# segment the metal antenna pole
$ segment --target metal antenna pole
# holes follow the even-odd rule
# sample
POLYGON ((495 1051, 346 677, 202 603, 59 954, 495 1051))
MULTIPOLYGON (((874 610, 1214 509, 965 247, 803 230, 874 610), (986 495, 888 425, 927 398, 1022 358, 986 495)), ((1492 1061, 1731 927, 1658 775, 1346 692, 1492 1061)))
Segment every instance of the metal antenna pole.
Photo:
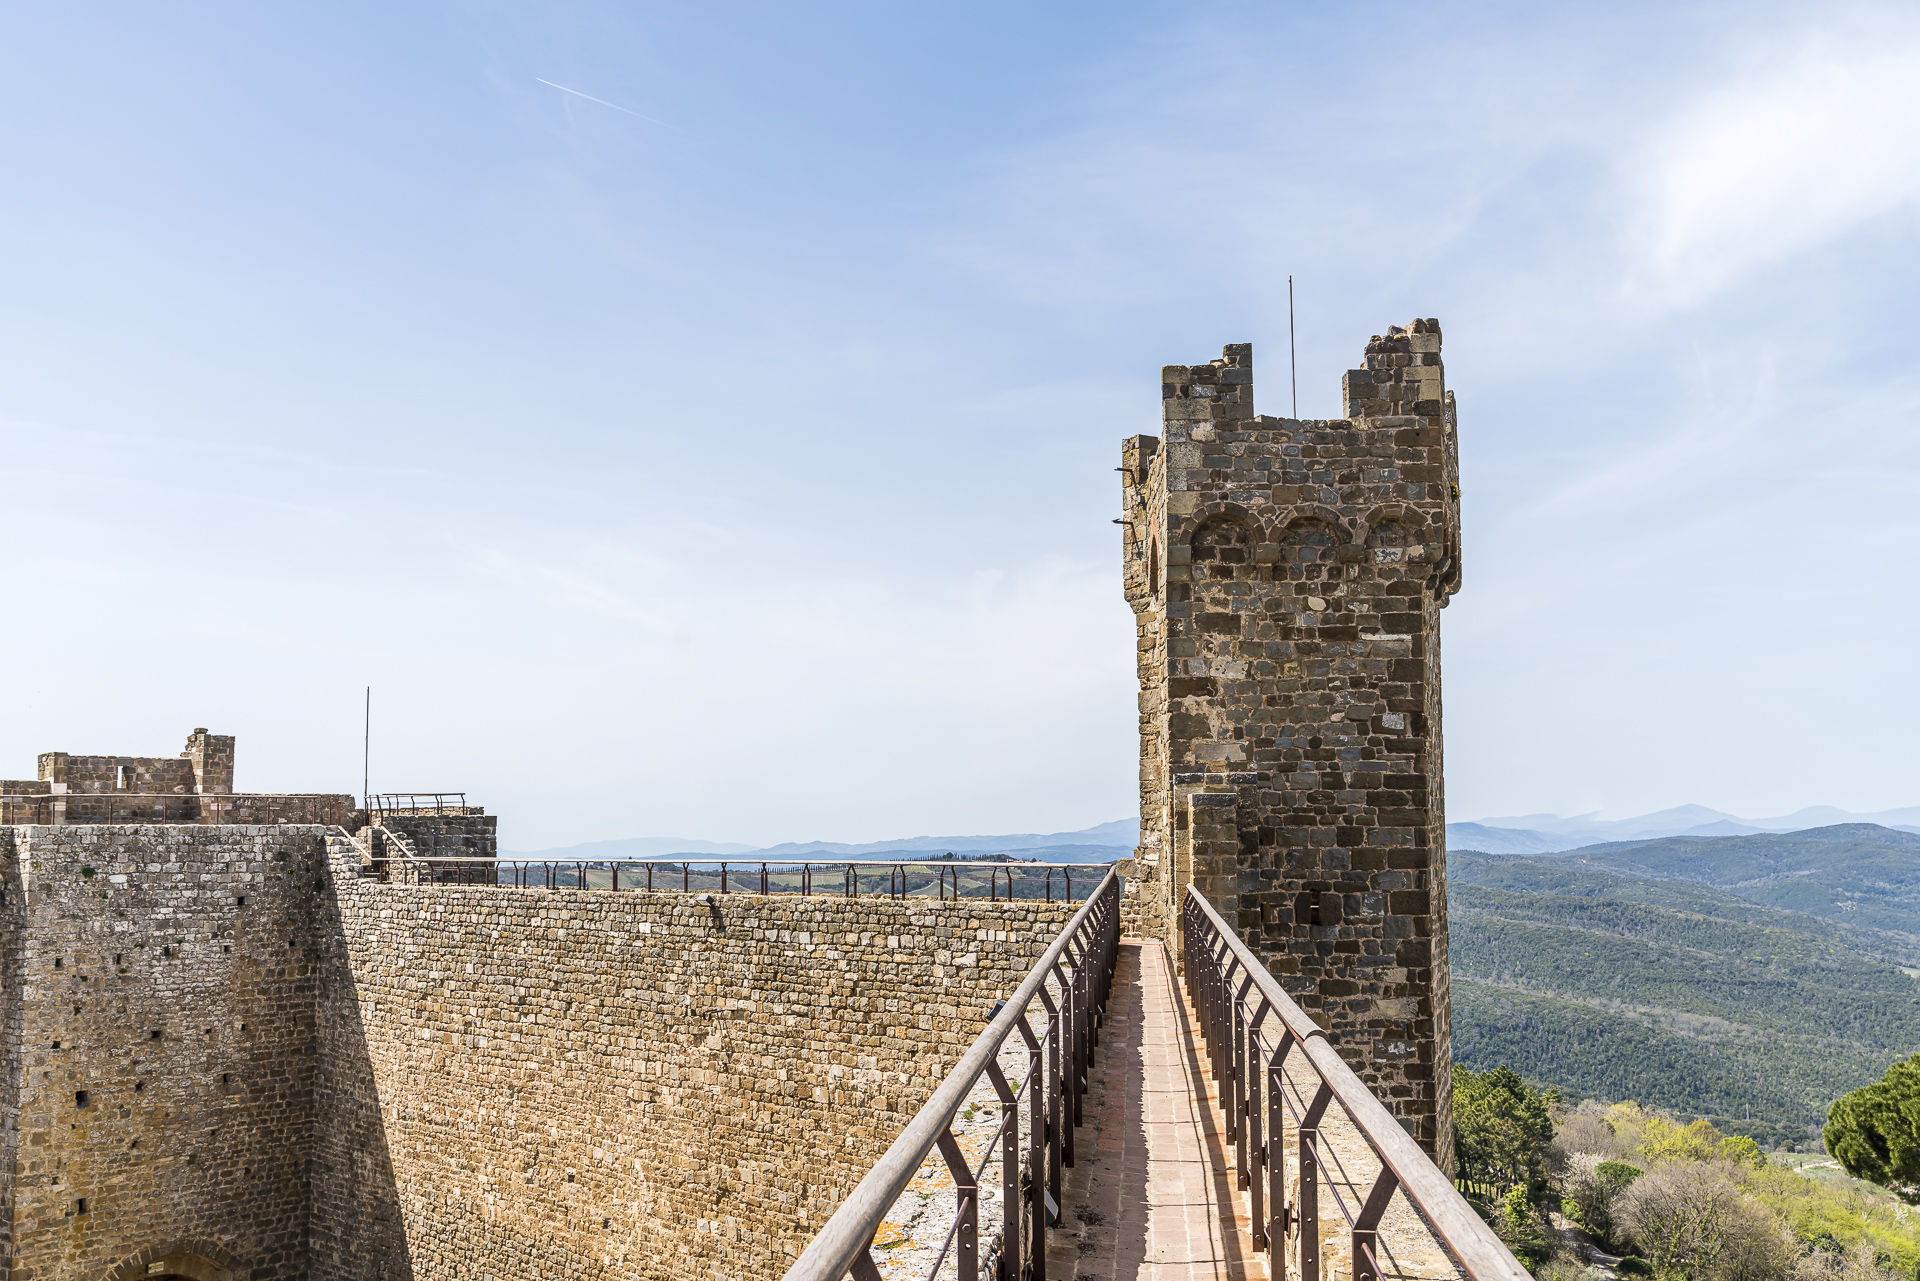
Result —
POLYGON ((363 804, 370 809, 370 702, 371 690, 369 685, 366 689, 363 728, 363 804))
POLYGON ((1292 386, 1292 417, 1298 420, 1297 389, 1297 362, 1295 354, 1294 323, 1294 300, 1293 277, 1289 274, 1289 331, 1290 379, 1292 386))

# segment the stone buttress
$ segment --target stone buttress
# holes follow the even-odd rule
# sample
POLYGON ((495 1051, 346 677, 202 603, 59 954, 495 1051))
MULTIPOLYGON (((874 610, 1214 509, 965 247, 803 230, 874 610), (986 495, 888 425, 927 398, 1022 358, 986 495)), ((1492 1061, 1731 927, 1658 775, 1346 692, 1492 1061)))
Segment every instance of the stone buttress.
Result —
POLYGON ((1439 614, 1461 582, 1455 401, 1444 386, 1439 322, 1421 319, 1368 342, 1364 366, 1344 375, 1344 420, 1294 420, 1254 415, 1251 345, 1227 345, 1220 360, 1162 370, 1163 435, 1128 438, 1122 452, 1125 593, 1136 615, 1140 695, 1142 841, 1133 864, 1139 896, 1129 914, 1180 955, 1178 905, 1189 881, 1198 885, 1418 1141, 1452 1167, 1439 614))

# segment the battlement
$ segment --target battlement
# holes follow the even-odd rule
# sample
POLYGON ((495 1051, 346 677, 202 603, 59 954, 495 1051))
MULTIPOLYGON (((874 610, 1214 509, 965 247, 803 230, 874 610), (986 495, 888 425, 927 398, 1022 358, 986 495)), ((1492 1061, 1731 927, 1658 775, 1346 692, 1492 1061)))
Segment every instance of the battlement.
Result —
POLYGON ((1252 345, 1244 343, 1224 346, 1222 358, 1204 365, 1164 367, 1162 371, 1163 417, 1167 423, 1247 420, 1253 416, 1252 345))
POLYGON ((185 749, 174 757, 146 757, 115 755, 77 755, 59 751, 43 753, 38 758, 38 780, 57 786, 51 790, 72 793, 103 794, 116 792, 192 794, 221 794, 233 791, 235 737, 211 734, 204 728, 196 728, 190 735, 185 749))
POLYGON ((1441 333, 1438 319, 1416 319, 1408 327, 1390 326, 1386 336, 1375 335, 1368 341, 1362 368, 1343 374, 1343 399, 1349 418, 1369 418, 1393 415, 1439 416, 1445 412, 1444 372, 1441 357, 1441 333))
POLYGON ((235 738, 195 728, 178 756, 82 755, 58 751, 39 754, 37 779, 0 780, 0 824, 50 824, 131 822, 229 824, 316 823, 358 827, 362 817, 351 794, 283 794, 234 792, 235 738))

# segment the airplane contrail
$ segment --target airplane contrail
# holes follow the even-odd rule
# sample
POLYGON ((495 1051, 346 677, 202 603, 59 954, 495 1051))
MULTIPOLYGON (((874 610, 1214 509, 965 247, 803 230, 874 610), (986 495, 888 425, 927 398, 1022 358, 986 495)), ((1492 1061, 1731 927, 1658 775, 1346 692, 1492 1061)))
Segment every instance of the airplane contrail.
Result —
POLYGON ((674 128, 665 122, 607 101, 577 91, 536 76, 538 82, 562 91, 634 116, 663 127, 674 128))

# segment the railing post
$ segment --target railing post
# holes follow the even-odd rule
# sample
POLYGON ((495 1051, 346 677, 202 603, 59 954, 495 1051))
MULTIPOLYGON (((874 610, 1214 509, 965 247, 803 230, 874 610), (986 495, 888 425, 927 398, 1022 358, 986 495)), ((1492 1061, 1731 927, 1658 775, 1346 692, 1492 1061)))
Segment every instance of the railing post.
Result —
POLYGON ((1286 1270, 1286 1240, 1291 1225, 1286 1193, 1286 1154, 1284 1128, 1285 1106, 1284 1062, 1293 1043, 1292 1033, 1286 1031, 1270 1060, 1266 1075, 1269 1121, 1267 1185, 1269 1196, 1269 1216, 1264 1226, 1272 1276, 1271 1281, 1284 1281, 1286 1270))
MULTIPOLYGON (((1056 968, 1055 974, 1059 981, 1061 1004, 1056 1019, 1060 1037, 1059 1055, 1056 1061, 1059 1080, 1060 1168, 1071 1168, 1074 1164, 1074 1062, 1075 992, 1072 977, 1063 969, 1056 968)), ((1063 961, 1071 961, 1072 945, 1070 940, 1062 956, 1063 961)), ((1056 1201, 1060 1198, 1059 1182, 1055 1182, 1056 1201)))
POLYGON ((970 1279, 978 1277, 978 1190, 969 1162, 948 1128, 942 1131, 937 1141, 954 1182, 959 1221, 956 1264, 958 1277, 970 1279))
POLYGON ((1017 1024, 1029 1046, 1029 1061, 1026 1089, 1029 1102, 1028 1163, 1028 1191, 1030 1232, 1028 1256, 1034 1281, 1046 1281, 1046 1230, 1048 1223, 1046 1188, 1046 1136, 1044 1068, 1041 1046, 1023 1012, 1017 1024))
POLYGON ((1002 1227, 999 1281, 1017 1281, 1021 1274, 1021 1210, 1019 1198, 1019 1176, 1021 1153, 1019 1138, 1019 1099, 996 1061, 988 1061, 987 1073, 1001 1102, 1002 1114, 1000 1142, 1002 1185, 1001 1191, 1002 1227))
POLYGON ((1352 1281, 1380 1281, 1380 1270, 1375 1253, 1377 1249, 1377 1227, 1398 1185, 1398 1180, 1392 1170, 1384 1166, 1352 1226, 1352 1281))
POLYGON ((1301 1119, 1298 1131, 1300 1168, 1298 1189, 1296 1195, 1300 1281, 1320 1281, 1320 1239, 1318 1215, 1318 1195, 1319 1163, 1317 1149, 1320 1122, 1332 1098, 1331 1087, 1322 1079, 1311 1105, 1301 1119))
POLYGON ((1249 1162, 1251 1109, 1248 1105, 1249 1087, 1249 1070, 1258 1054, 1250 1044, 1250 1034, 1242 1010, 1242 993, 1232 999, 1234 1031, 1234 1077, 1233 1106, 1236 1113, 1235 1132, 1236 1190, 1247 1190, 1251 1183, 1249 1162))
POLYGON ((1061 1092, 1062 1081, 1060 1044, 1062 1029, 1060 1012, 1047 1000, 1049 1009, 1047 1047, 1047 1099, 1048 1159, 1045 1182, 1053 1206, 1061 1206, 1063 1143, 1062 1125, 1063 1115, 1061 1092))
POLYGON ((1070 940, 1063 955, 1072 965, 1071 975, 1061 973, 1064 1082, 1062 1102, 1064 1165, 1070 1168, 1075 1164, 1074 1129, 1081 1124, 1080 1074, 1079 1069, 1080 1054, 1079 1033, 1082 987, 1081 976, 1084 966, 1084 951, 1080 958, 1073 958, 1073 946, 1070 940))

